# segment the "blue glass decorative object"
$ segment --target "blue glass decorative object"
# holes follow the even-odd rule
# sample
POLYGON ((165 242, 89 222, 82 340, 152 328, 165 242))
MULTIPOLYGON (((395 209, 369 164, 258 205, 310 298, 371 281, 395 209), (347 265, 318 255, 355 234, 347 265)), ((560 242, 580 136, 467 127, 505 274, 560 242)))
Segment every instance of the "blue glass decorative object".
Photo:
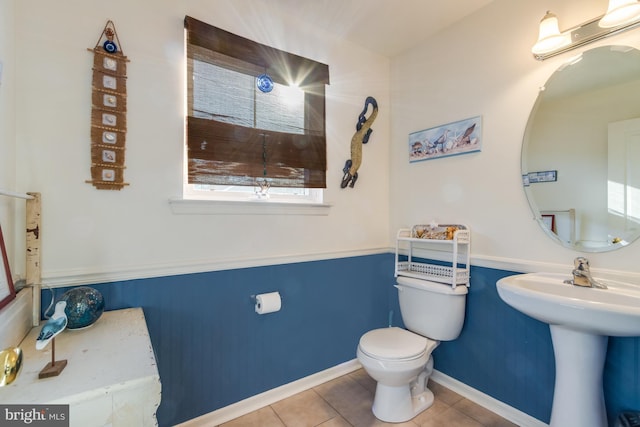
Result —
POLYGON ((271 92, 273 90, 274 84, 272 79, 269 75, 265 74, 260 74, 256 79, 256 84, 259 90, 265 93, 271 92))
POLYGON ((59 301, 66 301, 65 313, 68 321, 67 325, 67 329, 79 329, 87 327, 95 323, 102 314, 104 310, 104 300, 102 294, 94 288, 88 287, 78 287, 65 292, 59 301))
POLYGON ((112 41, 110 40, 108 40, 104 42, 103 46, 105 50, 106 51, 110 53, 116 53, 118 49, 117 50, 117 45, 112 41))
POLYGON ((65 301, 61 300, 56 304, 54 313, 41 329, 41 330, 36 340, 36 349, 40 350, 46 347, 48 343, 66 328, 68 321, 65 311, 66 305, 67 305, 65 301))

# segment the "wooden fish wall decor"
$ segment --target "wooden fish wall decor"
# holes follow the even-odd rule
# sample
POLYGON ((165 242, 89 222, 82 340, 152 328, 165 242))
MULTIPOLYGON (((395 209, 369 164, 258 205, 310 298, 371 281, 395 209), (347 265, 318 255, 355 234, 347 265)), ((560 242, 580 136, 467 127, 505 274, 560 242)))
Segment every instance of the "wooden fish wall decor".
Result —
POLYGON ((105 26, 95 47, 87 50, 94 52, 92 89, 91 140, 91 180, 86 181, 98 189, 119 190, 129 184, 124 182, 126 129, 126 66, 129 61, 124 54, 113 23, 110 19, 105 26))
POLYGON ((343 177, 341 183, 341 188, 349 187, 353 188, 358 178, 358 170, 362 162, 362 145, 368 143, 370 135, 373 131, 371 127, 378 114, 378 105, 375 98, 370 96, 366 98, 364 108, 360 114, 356 126, 356 131, 351 140, 351 158, 345 162, 343 170, 343 177), (366 115, 370 104, 372 107, 372 112, 367 119, 366 115))

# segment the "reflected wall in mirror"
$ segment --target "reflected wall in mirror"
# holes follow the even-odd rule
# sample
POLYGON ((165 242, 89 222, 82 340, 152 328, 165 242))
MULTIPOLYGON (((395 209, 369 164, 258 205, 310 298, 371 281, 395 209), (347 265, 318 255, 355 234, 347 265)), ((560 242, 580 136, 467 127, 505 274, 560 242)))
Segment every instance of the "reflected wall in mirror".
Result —
POLYGON ((554 72, 540 92, 529 119, 523 140, 522 155, 522 172, 525 192, 535 218, 548 235, 565 247, 587 252, 599 252, 613 250, 628 244, 640 237, 640 50, 626 46, 605 46, 589 50, 573 57, 554 72), (557 170, 556 181, 529 182, 530 173, 557 170), (555 232, 548 227, 547 215, 553 215, 555 232))

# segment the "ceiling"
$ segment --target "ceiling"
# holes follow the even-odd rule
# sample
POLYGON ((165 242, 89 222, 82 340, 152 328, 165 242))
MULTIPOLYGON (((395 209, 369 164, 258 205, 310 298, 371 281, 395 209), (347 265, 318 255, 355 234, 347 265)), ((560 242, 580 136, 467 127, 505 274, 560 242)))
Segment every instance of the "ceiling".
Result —
POLYGON ((374 52, 391 58, 415 46, 441 30, 451 25, 493 1, 494 0, 274 0, 269 6, 278 8, 281 12, 301 21, 320 27, 331 33, 374 52))

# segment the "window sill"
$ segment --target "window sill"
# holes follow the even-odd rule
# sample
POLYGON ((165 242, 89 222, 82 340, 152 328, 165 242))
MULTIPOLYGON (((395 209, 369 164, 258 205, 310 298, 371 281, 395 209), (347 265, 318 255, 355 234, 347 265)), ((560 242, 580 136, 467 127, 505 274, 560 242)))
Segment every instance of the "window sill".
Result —
POLYGON ((327 216, 332 205, 323 203, 306 203, 263 201, 243 201, 209 200, 193 199, 173 198, 168 201, 174 214, 224 215, 229 214, 262 215, 316 215, 327 216))

